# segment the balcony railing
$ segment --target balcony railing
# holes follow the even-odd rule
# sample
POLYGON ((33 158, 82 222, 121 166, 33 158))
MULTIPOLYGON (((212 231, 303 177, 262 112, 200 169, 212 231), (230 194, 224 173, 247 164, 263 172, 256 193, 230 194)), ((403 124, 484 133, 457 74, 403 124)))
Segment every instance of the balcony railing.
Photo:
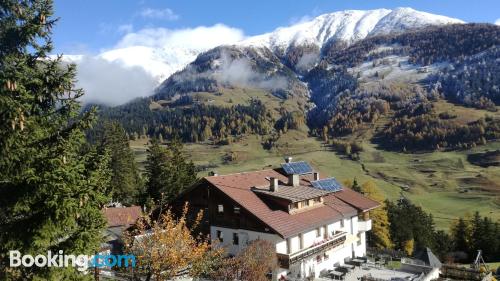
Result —
POLYGON ((368 220, 358 220, 358 230, 361 231, 365 231, 363 232, 370 231, 372 228, 372 222, 369 218, 368 220))
POLYGON ((282 254, 278 253, 278 261, 281 268, 289 268, 290 265, 312 256, 317 254, 337 247, 343 244, 346 240, 347 232, 341 232, 334 235, 329 238, 322 241, 314 244, 310 247, 301 250, 295 253, 289 254, 282 254))

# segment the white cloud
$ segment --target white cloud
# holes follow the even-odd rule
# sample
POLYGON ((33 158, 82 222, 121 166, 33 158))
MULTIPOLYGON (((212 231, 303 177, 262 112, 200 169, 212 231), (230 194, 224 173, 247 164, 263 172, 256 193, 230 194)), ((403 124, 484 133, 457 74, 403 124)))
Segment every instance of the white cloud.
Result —
POLYGON ((179 20, 180 16, 174 13, 171 9, 167 8, 165 9, 161 9, 145 8, 140 12, 140 16, 144 17, 145 18, 158 19, 172 21, 179 20))
POLYGON ((257 72, 252 69, 251 62, 246 58, 232 59, 225 51, 221 55, 221 66, 215 74, 215 78, 224 83, 246 87, 251 87, 271 89, 282 89, 287 87, 287 80, 283 77, 274 77, 270 78, 257 72))
POLYGON ((496 20, 495 23, 496 25, 500 25, 500 18, 496 20))
POLYGON ((84 88, 85 94, 82 98, 83 102, 97 103, 101 103, 109 105, 117 105, 140 96, 146 96, 151 94, 156 84, 154 78, 139 67, 126 67, 118 62, 111 62, 101 58, 85 56, 77 63, 77 87, 84 88))
MULTIPOLYGON (((245 38, 244 34, 241 30, 220 24, 208 27, 204 26, 181 29, 149 28, 127 33, 118 41, 114 48, 104 50, 96 56, 66 56, 66 60, 76 62, 78 69, 77 76, 78 86, 83 88, 86 93, 83 98, 84 102, 102 103, 109 105, 115 105, 122 104, 136 97, 151 95, 158 83, 169 76, 174 72, 180 70, 195 59, 199 53, 220 45, 235 43, 245 38)), ((118 29, 124 32, 133 30, 133 26, 125 25, 118 29)))
POLYGON ((118 43, 115 47, 120 48, 134 46, 145 46, 158 48, 175 47, 180 47, 192 49, 205 49, 224 44, 232 44, 245 38, 242 30, 221 24, 217 24, 209 27, 203 26, 192 28, 179 29, 155 28, 148 28, 126 34, 118 43))

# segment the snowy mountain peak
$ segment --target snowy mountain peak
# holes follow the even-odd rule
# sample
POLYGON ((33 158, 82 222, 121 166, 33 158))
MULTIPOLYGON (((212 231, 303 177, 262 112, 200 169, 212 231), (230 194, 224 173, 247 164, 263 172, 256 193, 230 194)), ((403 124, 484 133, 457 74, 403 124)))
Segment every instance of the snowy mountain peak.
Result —
MULTIPOLYGON (((87 90, 86 100, 111 104, 121 103, 133 97, 148 95, 163 81, 176 72, 181 70, 196 59, 199 54, 221 45, 229 45, 243 49, 250 47, 265 58, 269 51, 278 53, 295 46, 312 45, 321 48, 328 42, 340 41, 351 43, 365 38, 370 35, 383 34, 431 25, 437 25, 464 22, 460 20, 418 11, 410 8, 396 8, 398 9, 352 10, 340 11, 321 15, 315 18, 286 27, 280 27, 269 33, 245 38, 242 31, 219 24, 209 27, 202 27, 173 30, 162 28, 148 28, 125 35, 116 47, 94 56, 84 55, 66 55, 62 58, 68 62, 76 63, 78 68, 78 86, 87 90)), ((304 56, 305 60, 296 61, 298 68, 305 68, 315 61, 313 57, 304 56)))
POLYGON ((266 47, 274 50, 279 49, 285 49, 289 46, 296 45, 313 44, 321 47, 325 43, 331 40, 340 40, 350 43, 364 38, 370 35, 385 34, 431 25, 436 25, 456 23, 465 23, 461 20, 433 14, 417 11, 411 8, 399 8, 392 10, 387 9, 365 10, 349 10, 320 15, 314 19, 287 27, 282 27, 278 28, 272 32, 248 38, 240 43, 243 46, 266 47))

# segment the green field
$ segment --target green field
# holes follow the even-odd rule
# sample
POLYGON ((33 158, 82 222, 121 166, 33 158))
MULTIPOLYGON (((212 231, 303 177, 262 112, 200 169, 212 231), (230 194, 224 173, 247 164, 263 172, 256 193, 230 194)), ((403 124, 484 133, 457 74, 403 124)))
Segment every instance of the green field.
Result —
MULTIPOLYGON (((260 136, 248 136, 230 145, 222 146, 207 144, 186 144, 185 148, 196 165, 206 168, 199 173, 200 178, 213 170, 223 174, 277 167, 283 162, 283 156, 288 155, 292 156, 297 160, 306 160, 324 175, 334 176, 341 181, 356 179, 360 182, 371 180, 377 184, 388 199, 395 200, 402 194, 434 215, 437 227, 441 229, 448 229, 454 219, 477 211, 500 221, 500 167, 483 168, 469 164, 465 156, 472 151, 449 152, 439 152, 416 154, 405 154, 380 150, 373 144, 368 141, 362 141, 364 151, 360 153, 360 161, 354 161, 334 152, 320 141, 307 135, 306 131, 289 131, 279 139, 277 147, 269 151, 262 148, 260 136)), ((139 162, 144 162, 148 140, 139 140, 131 143, 139 162)), ((485 146, 477 147, 473 151, 483 151, 487 149, 500 149, 500 142, 494 142, 485 146)))

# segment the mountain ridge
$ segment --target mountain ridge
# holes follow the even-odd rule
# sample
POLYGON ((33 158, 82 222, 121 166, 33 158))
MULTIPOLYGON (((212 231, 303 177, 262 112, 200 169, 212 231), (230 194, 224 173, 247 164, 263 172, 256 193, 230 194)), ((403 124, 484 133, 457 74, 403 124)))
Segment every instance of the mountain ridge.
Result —
MULTIPOLYGON (((334 41, 340 41, 352 43, 372 35, 403 31, 410 28, 416 28, 435 24, 464 23, 461 20, 419 11, 409 8, 395 8, 397 9, 352 10, 340 11, 324 14, 307 21, 283 27, 279 27, 270 32, 246 38, 241 41, 223 45, 231 45, 245 47, 266 47, 274 51, 280 50, 284 51, 289 46, 303 45, 311 43, 320 49, 327 43, 334 41)), ((105 51, 94 57, 112 63, 117 63, 126 68, 139 67, 154 78, 158 85, 174 73, 181 70, 187 65, 196 59, 198 55, 213 48, 175 47, 156 47, 136 45, 134 46, 122 47, 105 51)), ((84 57, 80 55, 66 55, 68 61, 78 63, 84 57)))
POLYGON ((311 20, 286 27, 280 27, 271 32, 251 37, 244 40, 239 43, 244 46, 265 47, 272 49, 286 48, 291 45, 308 44, 314 44, 321 48, 326 43, 331 40, 338 40, 345 41, 349 43, 366 38, 371 35, 387 34, 412 28, 417 28, 432 25, 455 23, 465 23, 461 20, 419 11, 405 7, 392 10, 388 9, 360 10, 351 10, 339 11, 320 15, 311 20))

